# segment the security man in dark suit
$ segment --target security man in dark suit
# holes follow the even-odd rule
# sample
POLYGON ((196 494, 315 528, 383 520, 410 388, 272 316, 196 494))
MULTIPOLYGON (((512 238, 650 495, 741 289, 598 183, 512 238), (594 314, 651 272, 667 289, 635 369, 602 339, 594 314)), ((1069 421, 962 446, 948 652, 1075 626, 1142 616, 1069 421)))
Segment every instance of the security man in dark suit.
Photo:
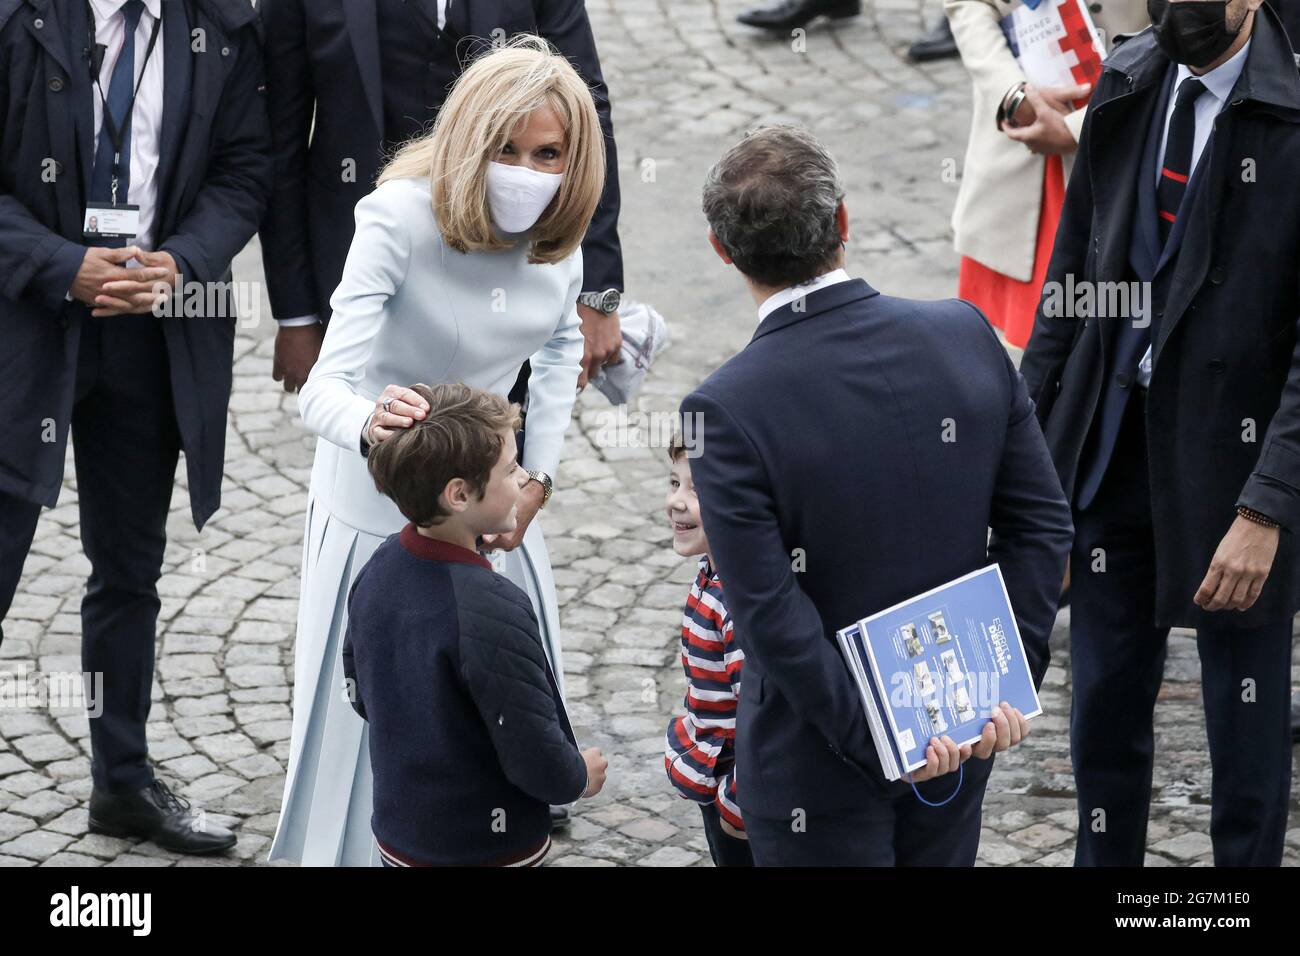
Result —
POLYGON ((1278 865, 1281 861, 1290 793, 1289 687, 1293 616, 1300 605, 1296 531, 1300 531, 1300 285, 1300 72, 1276 14, 1260 0, 1217 2, 1148 0, 1153 26, 1120 46, 1106 62, 1089 107, 1038 315, 1021 367, 1035 399, 1063 486, 1072 499, 1077 533, 1071 561, 1072 755, 1078 790, 1077 865, 1143 865, 1154 755, 1153 718, 1170 626, 1196 628, 1213 784, 1210 832, 1218 865, 1278 865))
POLYGON ((102 698, 92 701, 90 831, 147 838, 180 852, 214 852, 234 845, 234 833, 193 814, 153 773, 146 743, 165 532, 179 452, 185 450, 190 510, 199 529, 219 506, 235 327, 230 261, 255 233, 269 194, 272 169, 256 14, 248 0, 0 0, 0 460, 0 621, 10 608, 42 506, 54 507, 61 491, 69 432, 75 456, 81 539, 92 569, 82 607, 82 666, 91 690, 102 677, 102 698))
MULTIPOLYGON (((578 306, 585 343, 581 384, 604 365, 621 360, 618 306, 624 282, 618 233, 619 187, 609 99, 583 0, 262 0, 260 10, 266 29, 268 97, 276 159, 275 187, 261 235, 269 297, 280 328, 276 341, 273 375, 289 392, 300 388, 317 359, 329 313, 329 301, 339 281, 354 231, 353 207, 372 190, 384 157, 431 125, 455 79, 475 54, 519 32, 537 33, 568 58, 592 89, 605 138, 607 178, 602 198, 583 245, 585 279, 578 306)), ((526 370, 510 398, 523 401, 526 370)))

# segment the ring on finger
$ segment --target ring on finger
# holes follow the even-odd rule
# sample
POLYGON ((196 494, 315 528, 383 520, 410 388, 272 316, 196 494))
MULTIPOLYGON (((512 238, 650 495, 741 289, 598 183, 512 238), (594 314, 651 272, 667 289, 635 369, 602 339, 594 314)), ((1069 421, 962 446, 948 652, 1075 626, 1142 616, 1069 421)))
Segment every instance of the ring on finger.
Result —
POLYGON ((381 403, 382 410, 386 413, 390 413, 391 405, 394 400, 395 399, 390 398, 384 399, 381 403))

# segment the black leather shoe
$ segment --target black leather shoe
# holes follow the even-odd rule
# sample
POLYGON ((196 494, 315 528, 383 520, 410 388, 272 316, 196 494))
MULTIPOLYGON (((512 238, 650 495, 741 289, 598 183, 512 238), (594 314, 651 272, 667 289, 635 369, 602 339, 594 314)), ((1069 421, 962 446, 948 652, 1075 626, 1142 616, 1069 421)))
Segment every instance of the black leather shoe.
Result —
POLYGON ((1291 738, 1294 743, 1300 743, 1300 693, 1292 695, 1291 704, 1291 738))
POLYGON ((550 809, 552 832, 568 827, 571 821, 568 808, 564 806, 551 806, 550 809))
POLYGON ((908 58, 915 62, 932 61, 957 56, 959 52, 946 15, 924 36, 910 47, 907 52, 908 58))
POLYGON ((89 812, 89 832, 118 837, 143 837, 166 849, 181 853, 196 854, 216 853, 234 847, 237 836, 230 830, 207 820, 204 815, 191 812, 189 802, 176 796, 161 780, 155 780, 151 785, 139 791, 123 795, 112 794, 96 789, 92 790, 89 812))
POLYGON ((825 16, 835 19, 857 16, 861 11, 861 0, 782 0, 772 6, 747 10, 737 16, 738 22, 751 26, 781 31, 803 26, 818 16, 825 16))

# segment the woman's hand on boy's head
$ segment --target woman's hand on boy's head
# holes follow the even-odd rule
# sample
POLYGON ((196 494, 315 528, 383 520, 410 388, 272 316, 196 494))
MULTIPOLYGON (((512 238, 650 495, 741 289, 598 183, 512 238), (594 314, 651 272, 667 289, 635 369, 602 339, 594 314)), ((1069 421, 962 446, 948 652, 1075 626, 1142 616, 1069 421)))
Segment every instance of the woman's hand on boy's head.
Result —
POLYGON ((512 551, 521 544, 528 526, 540 509, 544 496, 545 489, 540 482, 529 480, 521 488, 516 509, 516 525, 513 531, 508 533, 483 535, 483 550, 497 550, 512 551))
POLYGON ((415 421, 424 419, 429 410, 428 402, 412 389, 390 383, 383 391, 375 403, 375 410, 372 414, 368 428, 367 440, 372 444, 378 443, 395 433, 397 429, 410 427, 415 421))

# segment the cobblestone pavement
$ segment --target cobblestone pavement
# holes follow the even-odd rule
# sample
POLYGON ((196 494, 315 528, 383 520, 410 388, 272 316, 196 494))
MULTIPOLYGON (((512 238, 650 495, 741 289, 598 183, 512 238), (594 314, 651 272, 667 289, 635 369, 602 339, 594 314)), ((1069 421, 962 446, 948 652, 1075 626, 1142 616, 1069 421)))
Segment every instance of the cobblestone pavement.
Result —
MULTIPOLYGON (((653 303, 671 322, 675 337, 637 403, 641 413, 671 412, 685 392, 749 339, 756 319, 740 278, 715 260, 705 242, 698 193, 705 169, 744 129, 762 120, 807 123, 830 145, 844 170, 852 227, 848 268, 889 293, 935 298, 954 294, 957 272, 947 227, 969 120, 969 91, 959 62, 911 66, 901 52, 939 14, 935 0, 868 0, 863 16, 836 24, 816 23, 801 38, 770 38, 733 23, 745 0, 587 0, 614 101, 624 205, 622 228, 630 295, 653 303)), ((238 334, 223 507, 200 535, 190 521, 181 469, 169 529, 150 741, 159 769, 217 821, 238 826, 240 841, 228 859, 182 859, 145 843, 85 835, 89 774, 85 715, 0 708, 0 863, 14 865, 249 865, 263 862, 276 823, 290 731, 290 688, 303 506, 312 446, 297 422, 296 403, 270 380, 273 326, 265 303, 260 322, 238 334)), ((610 407, 598 394, 582 396, 544 523, 560 590, 569 702, 579 735, 611 756, 605 793, 576 807, 572 831, 556 843, 551 865, 708 865, 707 848, 694 806, 674 796, 662 772, 660 735, 685 686, 677 661, 677 627, 693 563, 674 557, 660 512, 667 473, 662 448, 609 445, 610 407)), ((982 863, 1067 865, 1072 861, 1074 806, 1067 741, 1069 681, 1065 613, 1061 615, 1043 695, 1045 712, 1027 743, 998 761, 986 800, 982 863)), ((1157 753, 1149 860, 1154 866, 1209 863, 1209 784, 1194 637, 1174 633, 1157 718, 1157 753)), ((79 547, 72 459, 60 505, 44 515, 7 628, 0 669, 79 672, 79 603, 88 566, 79 547)), ((260 258, 254 243, 236 261, 236 279, 261 282, 260 258)), ((1293 801, 1286 862, 1300 862, 1300 815, 1293 801)))

